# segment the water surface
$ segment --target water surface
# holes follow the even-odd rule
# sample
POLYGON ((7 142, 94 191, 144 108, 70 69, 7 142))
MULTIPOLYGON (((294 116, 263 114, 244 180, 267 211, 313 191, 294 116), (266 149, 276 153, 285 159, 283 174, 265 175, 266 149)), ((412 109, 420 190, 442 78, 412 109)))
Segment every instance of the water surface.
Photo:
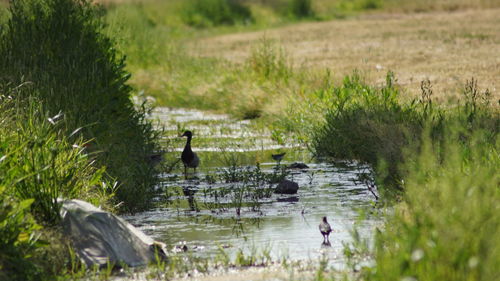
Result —
POLYGON ((162 175, 165 180, 157 187, 163 195, 157 198, 157 208, 125 218, 149 235, 175 249, 185 244, 191 254, 211 257, 222 249, 232 256, 240 249, 247 253, 268 251, 273 261, 285 258, 293 260, 307 260, 326 255, 335 266, 342 267, 344 260, 342 256, 343 244, 352 241, 350 232, 356 222, 362 237, 370 238, 373 228, 379 221, 376 215, 371 215, 374 209, 374 197, 359 180, 360 175, 369 171, 369 167, 353 162, 342 162, 332 163, 314 162, 306 151, 296 144, 279 145, 271 140, 269 132, 258 131, 247 121, 235 121, 224 115, 206 114, 196 111, 179 110, 171 111, 160 107, 155 114, 167 128, 165 139, 176 145, 175 154, 182 150, 185 140, 178 138, 178 132, 186 128, 194 131, 193 148, 200 156, 202 165, 196 174, 192 173, 185 180, 181 165, 162 175), (283 167, 297 161, 306 162, 308 169, 289 169, 287 179, 299 183, 299 193, 292 195, 273 194, 270 198, 261 198, 257 207, 247 206, 254 201, 245 197, 239 217, 231 204, 235 200, 230 196, 214 199, 212 191, 243 187, 243 182, 227 183, 221 179, 222 170, 237 166, 252 170, 258 162, 262 173, 274 173, 277 165, 269 155, 279 152, 287 152, 279 167, 283 167), (325 246, 318 228, 323 216, 327 216, 333 230, 330 236, 330 246, 325 246), (367 214, 366 219, 359 221, 362 213, 367 214))

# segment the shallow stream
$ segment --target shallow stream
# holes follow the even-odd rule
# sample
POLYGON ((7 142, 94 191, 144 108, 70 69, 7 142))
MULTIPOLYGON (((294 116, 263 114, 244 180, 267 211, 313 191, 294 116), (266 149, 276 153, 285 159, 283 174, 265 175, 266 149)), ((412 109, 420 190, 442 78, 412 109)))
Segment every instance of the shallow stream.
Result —
POLYGON ((353 162, 324 163, 313 160, 307 150, 296 144, 279 144, 271 140, 271 134, 264 129, 258 129, 248 121, 236 121, 224 115, 207 114, 198 111, 158 109, 153 114, 166 129, 164 141, 170 147, 176 148, 169 154, 179 158, 186 138, 178 138, 179 133, 186 129, 192 130, 194 134, 192 143, 193 149, 201 158, 200 168, 194 173, 191 169, 186 180, 182 164, 178 163, 172 170, 162 175, 163 181, 158 187, 162 195, 157 200, 157 209, 125 217, 130 222, 152 237, 167 244, 174 251, 187 250, 190 254, 211 257, 223 251, 232 256, 241 249, 245 254, 266 253, 272 260, 315 260, 326 255, 335 267, 342 268, 345 262, 343 256, 343 244, 352 242, 351 231, 356 224, 361 237, 370 239, 375 225, 379 223, 379 217, 373 214, 375 199, 366 186, 358 181, 369 171, 369 167, 353 162), (238 178, 241 173, 260 175, 285 174, 287 179, 298 183, 300 187, 297 194, 289 195, 274 194, 267 192, 277 185, 238 178), (330 246, 324 245, 318 226, 323 216, 327 216, 333 230, 330 236, 330 246), (302 169, 284 169, 294 162, 304 163, 309 167, 302 169), (270 155, 283 152, 287 153, 279 164, 270 155), (240 198, 235 190, 240 189, 258 197, 244 196, 240 198), (256 188, 259 192, 249 191, 256 188), (240 215, 236 215, 239 207, 240 215))

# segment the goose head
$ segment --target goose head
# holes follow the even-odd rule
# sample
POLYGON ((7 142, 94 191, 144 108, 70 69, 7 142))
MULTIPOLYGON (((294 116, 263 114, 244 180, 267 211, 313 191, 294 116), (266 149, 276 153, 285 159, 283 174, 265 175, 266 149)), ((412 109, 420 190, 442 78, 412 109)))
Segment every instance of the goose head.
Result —
POLYGON ((189 138, 192 138, 192 132, 190 131, 185 131, 181 136, 181 137, 185 137, 185 136, 189 138))

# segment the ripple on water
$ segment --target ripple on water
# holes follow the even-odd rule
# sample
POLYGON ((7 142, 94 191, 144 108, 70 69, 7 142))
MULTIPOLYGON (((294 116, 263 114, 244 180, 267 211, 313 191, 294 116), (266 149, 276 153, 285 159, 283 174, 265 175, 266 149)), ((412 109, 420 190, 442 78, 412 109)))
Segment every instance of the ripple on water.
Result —
MULTIPOLYGON (((258 211, 253 211, 248 207, 243 207, 240 219, 236 217, 234 209, 222 210, 208 210, 204 204, 213 203, 213 198, 204 197, 202 189, 217 188, 228 185, 220 182, 210 184, 202 180, 184 180, 180 170, 162 176, 166 179, 177 177, 177 180, 166 180, 158 187, 163 190, 185 188, 193 191, 191 197, 180 194, 169 199, 176 199, 183 204, 175 206, 165 204, 165 198, 158 198, 158 207, 149 211, 135 214, 124 218, 154 238, 173 246, 185 240, 188 247, 198 255, 210 256, 215 254, 222 244, 231 256, 240 248, 247 252, 254 250, 260 251, 267 249, 273 259, 277 260, 285 256, 293 260, 304 260, 313 259, 326 254, 336 267, 342 267, 344 263, 342 256, 343 243, 348 243, 352 240, 350 232, 354 224, 360 217, 360 210, 373 211, 373 197, 364 185, 355 184, 359 174, 365 172, 368 167, 352 162, 348 163, 344 162, 341 166, 328 163, 307 163, 308 169, 292 171, 287 178, 298 183, 300 187, 297 195, 282 195, 274 194, 262 203, 258 211), (323 239, 318 229, 322 216, 327 216, 333 230, 330 236, 331 247, 326 248, 322 245, 323 239), (199 210, 193 209, 191 205, 198 206, 199 210)), ((174 120, 178 122, 192 122, 198 120, 207 120, 233 122, 225 115, 209 115, 196 111, 157 109, 154 114, 168 126, 174 120)), ((377 217, 368 215, 359 225, 361 237, 370 238, 374 226, 380 222, 377 217)), ((265 135, 267 149, 282 149, 286 147, 274 144, 265 135)), ((264 172, 271 173, 274 162, 260 164, 264 172)), ((214 169, 208 169, 196 176, 201 179, 205 178, 206 173, 214 173, 214 169)), ((244 121, 239 127, 248 130, 248 122, 244 121)), ((200 138, 208 136, 202 133, 210 130, 198 130, 200 138)), ((196 149, 198 151, 212 151, 210 147, 196 149)), ((289 163, 297 159, 286 159, 289 163)))

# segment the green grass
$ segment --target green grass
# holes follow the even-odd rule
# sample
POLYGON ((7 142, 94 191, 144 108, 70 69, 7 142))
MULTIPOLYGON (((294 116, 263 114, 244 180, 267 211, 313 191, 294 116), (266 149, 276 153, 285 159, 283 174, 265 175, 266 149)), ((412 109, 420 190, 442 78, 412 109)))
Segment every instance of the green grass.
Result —
MULTIPOLYGON (((488 104, 487 92, 479 90, 476 82, 470 81, 464 88, 461 105, 434 105, 431 86, 423 82, 421 100, 401 102, 401 90, 394 82, 394 76, 389 73, 384 86, 368 86, 359 75, 348 76, 340 83, 332 82, 330 73, 308 72, 295 66, 279 43, 263 39, 253 47, 245 64, 234 64, 220 59, 193 56, 184 50, 186 42, 196 37, 251 30, 293 22, 307 14, 306 19, 330 19, 377 9, 402 11, 443 10, 497 6, 493 1, 437 3, 422 0, 395 6, 393 1, 356 0, 352 1, 312 1, 310 9, 306 1, 271 1, 269 7, 241 0, 251 13, 252 21, 244 21, 235 11, 228 13, 229 20, 217 21, 211 16, 190 14, 201 23, 191 27, 182 12, 182 1, 151 1, 111 6, 105 11, 97 9, 86 1, 53 0, 13 1, 7 25, 2 28, 0 49, 1 87, 3 93, 13 96, 19 103, 2 103, 0 117, 7 126, 0 128, 0 203, 5 207, 0 213, 1 248, 0 278, 16 276, 19 280, 40 279, 51 263, 56 267, 69 261, 55 262, 49 247, 38 248, 36 233, 39 224, 49 225, 57 222, 57 196, 83 198, 96 204, 108 202, 113 193, 100 182, 119 180, 118 201, 123 201, 123 211, 137 211, 148 207, 156 172, 148 163, 147 156, 157 148, 155 134, 145 118, 146 108, 136 110, 128 98, 133 92, 127 83, 130 70, 134 73, 134 85, 157 97, 159 104, 229 112, 236 117, 273 120, 274 138, 284 141, 290 134, 311 146, 318 156, 358 159, 372 164, 376 168, 378 182, 402 190, 393 215, 388 214, 384 232, 377 235, 374 253, 377 266, 362 268, 361 278, 373 280, 399 280, 406 277, 421 280, 493 280, 499 264, 499 222, 494 214, 498 213, 498 109, 488 104), (299 5, 295 17, 290 17, 286 6, 291 3, 299 5), (44 251, 45 266, 32 257, 40 250, 44 251), (105 29, 101 18, 104 14, 110 26, 105 29), (61 110, 64 117, 58 121, 53 119, 61 110), (129 66, 125 65, 122 54, 127 54, 129 66), (80 133, 70 136, 79 127, 80 133)), ((184 263, 185 259, 180 258, 159 272, 188 272, 194 268, 205 269, 207 263, 184 263)), ((241 266, 256 265, 256 259, 240 254, 233 263, 241 266)), ((65 270, 55 268, 51 274, 60 274, 65 270)), ((9 14, 1 10, 0 17, 5 19, 9 14)), ((319 271, 317 279, 322 280, 325 275, 319 271)), ((226 254, 223 263, 230 264, 226 254)))
POLYGON ((4 208, 0 217, 1 246, 0 257, 0 278, 6 277, 10 280, 52 280, 58 275, 65 274, 70 262, 70 246, 58 230, 60 205, 58 198, 79 198, 109 210, 117 210, 116 205, 120 203, 122 211, 137 211, 150 207, 158 172, 150 162, 149 155, 158 148, 157 136, 146 116, 148 109, 144 106, 135 106, 130 99, 132 89, 126 82, 130 75, 125 69, 124 59, 114 47, 114 42, 103 33, 102 11, 88 1, 56 0, 41 0, 29 1, 19 0, 11 3, 0 33, 0 179, 0 202, 4 208))
POLYGON ((498 266, 500 266, 500 220, 497 214, 500 210, 500 197, 498 169, 500 164, 498 135, 495 142, 489 143, 483 140, 490 138, 492 132, 465 128, 460 123, 447 128, 444 140, 436 141, 428 129, 423 135, 419 151, 408 149, 404 168, 408 171, 404 185, 405 192, 401 203, 397 204, 392 212, 386 214, 387 220, 375 239, 375 249, 370 253, 374 258, 375 266, 363 268, 360 276, 360 280, 433 280, 498 280, 498 266))
POLYGON ((253 20, 249 8, 243 5, 237 0, 187 0, 183 6, 182 15, 183 21, 188 25, 198 27, 206 27, 222 25, 233 25, 237 23, 245 24, 249 23, 253 20))
POLYGON ((60 112, 64 113, 66 130, 72 131, 80 127, 85 140, 90 140, 87 146, 90 152, 100 152, 95 156, 99 166, 106 166, 106 173, 110 178, 119 182, 116 204, 122 202, 123 211, 137 211, 147 208, 153 195, 153 185, 157 182, 156 172, 148 161, 148 155, 159 148, 156 142, 157 135, 145 118, 147 112, 145 108, 135 108, 130 99, 132 89, 127 83, 130 75, 125 69, 125 58, 115 49, 113 40, 103 34, 102 12, 88 1, 56 0, 37 0, 35 1, 12 1, 10 7, 10 17, 3 30, 0 40, 0 63, 1 73, 0 82, 5 89, 27 82, 34 91, 18 92, 14 91, 10 94, 17 99, 22 99, 25 94, 36 96, 50 116, 54 116, 60 112))
MULTIPOLYGON (((34 231, 38 227, 29 212, 29 206, 33 203, 33 199, 19 201, 8 195, 6 187, 2 184, 0 187, 0 246, 2 250, 0 253, 0 278, 7 281, 7 278, 19 278, 19 280, 30 280, 31 277, 36 274, 36 268, 33 263, 26 258, 33 252, 36 247, 37 237, 33 235, 34 231)), ((4 169, 3 165, 1 160, 0 168, 4 169)))
MULTIPOLYGON (((38 280, 60 273, 65 264, 64 256, 67 250, 62 238, 57 229, 60 219, 58 198, 79 198, 109 209, 113 195, 112 184, 106 184, 107 179, 103 175, 105 170, 96 166, 92 154, 88 154, 85 148, 86 142, 78 131, 70 132, 65 129, 66 122, 64 116, 50 116, 36 99, 13 100, 10 93, 0 95, 0 158, 0 200, 2 207, 0 218, 1 247, 0 256, 0 277, 9 276, 10 280, 38 280)), ((26 85, 17 87, 18 93, 30 96, 30 88, 26 85)))
POLYGON ((487 143, 495 143, 499 124, 498 109, 490 104, 489 92, 480 90, 475 79, 468 82, 463 91, 463 103, 453 106, 447 107, 434 104, 432 100, 432 86, 426 82, 422 82, 422 94, 421 98, 407 102, 401 102, 400 95, 401 91, 394 83, 394 74, 388 73, 385 86, 375 87, 365 84, 357 74, 346 78, 341 85, 327 88, 320 95, 327 105, 324 109, 324 122, 317 122, 317 126, 310 128, 309 134, 313 149, 317 156, 347 159, 358 159, 374 166, 378 182, 389 189, 402 189, 401 180, 405 177, 406 171, 400 167, 404 160, 404 150, 410 145, 417 145, 425 126, 430 126, 434 140, 442 139, 448 126, 457 122, 472 130, 484 129, 493 133, 483 140, 487 143))
MULTIPOLYGON (((6 124, 2 131, 2 144, 0 153, 5 156, 3 163, 2 176, 3 182, 16 198, 23 200, 34 200, 31 207, 32 212, 39 222, 49 225, 57 225, 60 220, 58 198, 78 198, 85 199, 97 205, 107 205, 114 194, 105 188, 104 168, 98 169, 91 162, 93 155, 87 153, 85 148, 87 144, 78 132, 70 133, 64 127, 65 120, 63 116, 49 116, 36 101, 31 101, 15 106, 17 111, 10 111, 11 115, 2 117, 2 123, 6 124)), ((109 182, 107 186, 113 186, 109 182)))

